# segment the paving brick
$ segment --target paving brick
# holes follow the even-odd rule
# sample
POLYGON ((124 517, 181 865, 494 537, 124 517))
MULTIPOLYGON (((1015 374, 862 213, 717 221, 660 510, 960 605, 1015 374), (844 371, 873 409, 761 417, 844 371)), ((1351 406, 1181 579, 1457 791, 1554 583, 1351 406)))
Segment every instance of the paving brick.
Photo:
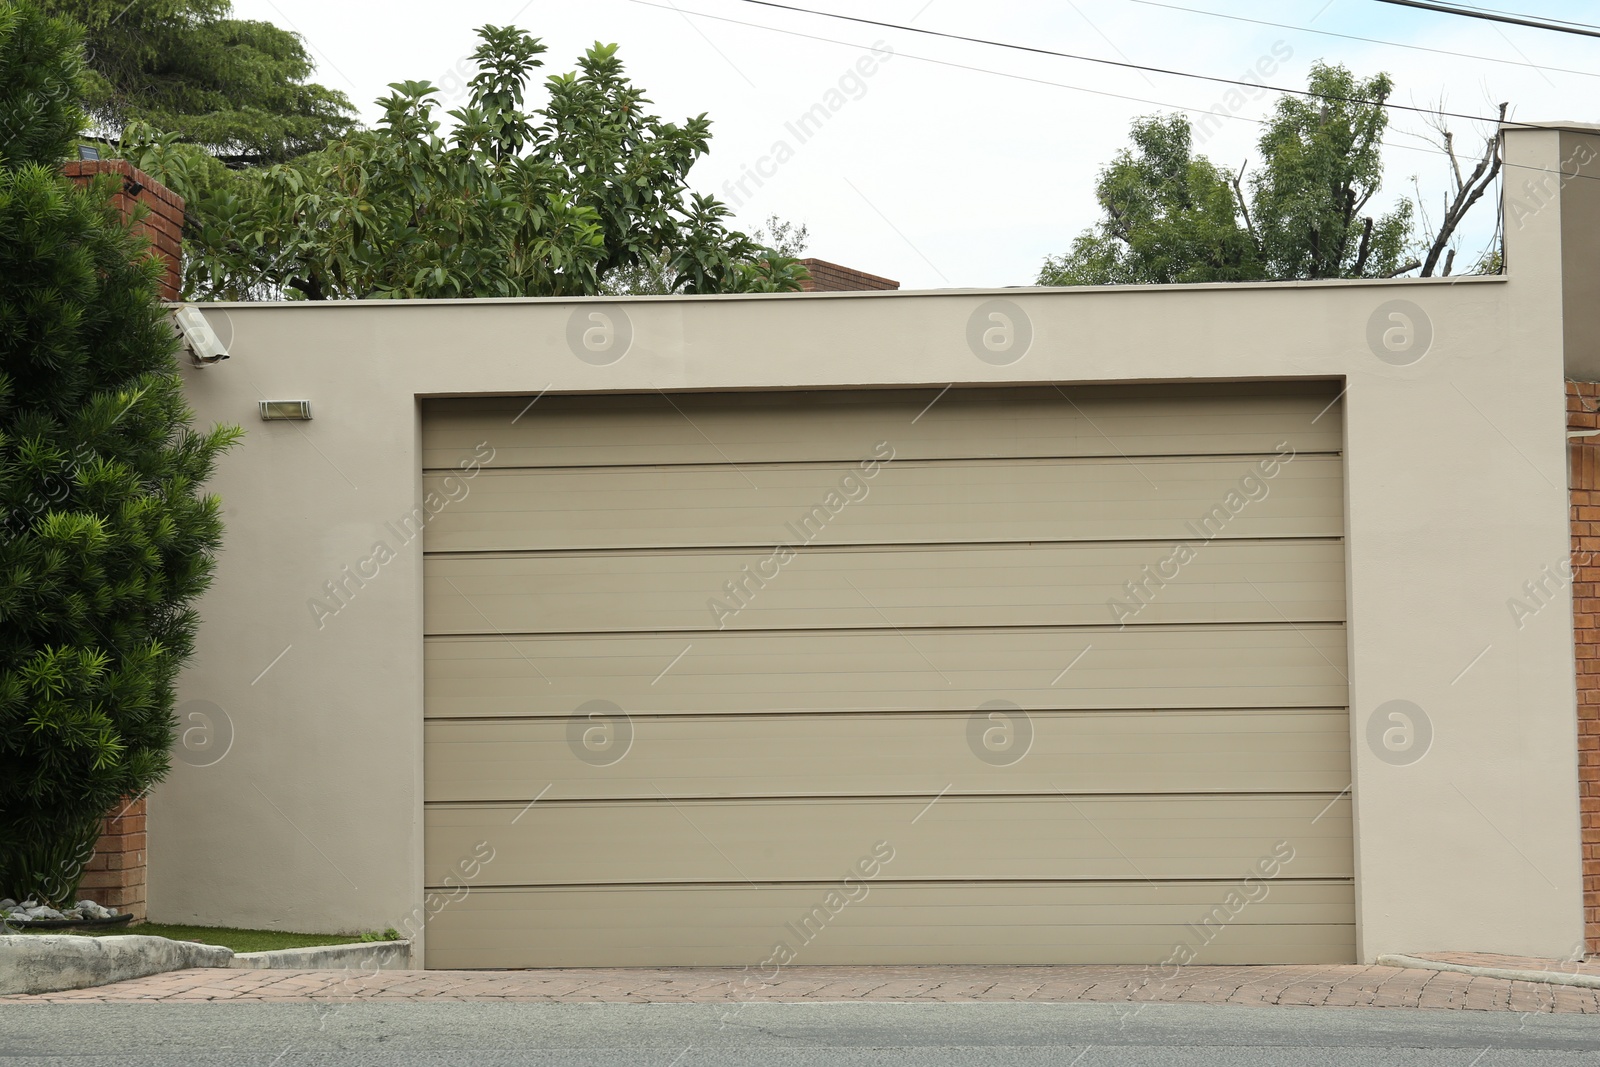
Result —
MULTIPOLYGON (((724 1003, 735 1013, 742 1004, 763 1001, 826 1001, 971 1002, 978 1001, 1089 1002, 1121 1004, 1136 1012, 1145 1003, 1184 1003, 1535 1012, 1600 1012, 1600 991, 1431 971, 1355 965, 1189 966, 1170 976, 1144 966, 1017 967, 938 966, 888 967, 790 967, 765 982, 738 968, 670 968, 498 971, 268 971, 200 969, 174 972, 88 990, 0 998, 9 1004, 48 1003, 263 1002, 450 1001, 724 1003)), ((1435 957, 1450 962, 1600 974, 1600 962, 1583 964, 1453 952, 1435 957)))

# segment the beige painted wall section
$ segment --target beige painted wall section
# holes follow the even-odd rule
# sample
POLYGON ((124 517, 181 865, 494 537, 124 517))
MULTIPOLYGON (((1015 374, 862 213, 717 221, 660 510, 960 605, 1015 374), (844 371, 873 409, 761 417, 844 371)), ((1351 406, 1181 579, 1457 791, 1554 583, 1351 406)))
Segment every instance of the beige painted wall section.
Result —
MULTIPOLYGON (((632 347, 606 367, 579 360, 568 343, 569 322, 596 306, 574 301, 210 306, 206 314, 232 343, 232 361, 186 374, 199 419, 241 421, 251 433, 214 480, 227 508, 228 538, 195 661, 182 680, 182 698, 215 702, 234 724, 232 750, 210 767, 179 763, 152 803, 151 917, 319 930, 397 925, 421 903, 421 555, 387 528, 417 503, 417 395, 1105 381, 1310 377, 1345 378, 1353 753, 1361 955, 1456 948, 1559 956, 1582 942, 1570 601, 1559 595, 1518 629, 1507 602, 1566 552, 1558 207, 1548 207, 1511 233, 1513 273, 1508 280, 647 299, 624 301, 632 347), (1432 724, 1431 750, 1409 766, 1383 761, 1368 740, 1369 719, 1389 700, 1414 701, 1432 724), (1031 346, 1008 366, 980 360, 968 343, 969 323, 988 300, 1010 300, 1032 326, 1031 346), (1368 337, 1390 327, 1390 300, 1412 301, 1432 328, 1427 355, 1403 367, 1379 358, 1368 337), (320 628, 307 603, 383 539, 399 555, 320 628), (266 424, 254 413, 258 398, 312 400, 314 422, 266 424)), ((1555 165, 1557 135, 1513 133, 1510 154, 1527 165, 1555 165)))
MULTIPOLYGON (((1568 376, 1581 381, 1600 381, 1600 133, 1590 126, 1585 130, 1562 131, 1557 166, 1530 164, 1508 171, 1505 225, 1513 235, 1527 229, 1535 216, 1559 200, 1565 361, 1568 376)), ((1540 134, 1546 141, 1555 134, 1540 134)))

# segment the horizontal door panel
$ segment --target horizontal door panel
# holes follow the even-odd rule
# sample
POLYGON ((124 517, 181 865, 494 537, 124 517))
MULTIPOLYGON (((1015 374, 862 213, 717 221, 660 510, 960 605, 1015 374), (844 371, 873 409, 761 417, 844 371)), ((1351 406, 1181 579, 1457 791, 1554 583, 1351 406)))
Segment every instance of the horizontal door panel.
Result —
POLYGON ((506 720, 429 720, 425 725, 425 797, 432 802, 640 798, 909 795, 961 794, 1344 791, 1350 783, 1349 726, 1345 710, 1270 710, 1187 712, 1066 713, 1062 712, 880 715, 651 716, 506 720))
POLYGON ((1152 628, 1021 631, 980 630, 763 633, 727 631, 693 636, 443 637, 425 639, 425 700, 429 718, 571 715, 595 699, 608 701, 627 713, 748 713, 782 711, 975 711, 992 700, 1009 700, 1024 708, 1158 708, 1341 707, 1346 705, 1346 633, 1341 625, 1310 624, 1205 628, 1152 628))
POLYGON ((750 463, 862 459, 888 439, 903 458, 1224 454, 1270 452, 1286 440, 1301 452, 1339 450, 1341 421, 1335 389, 1326 382, 1149 386, 1088 386, 787 392, 558 396, 514 397, 433 400, 424 403, 423 462, 426 469, 450 469, 492 454, 491 466, 567 466, 690 463, 750 463))
MULTIPOLYGON (((677 887, 519 890, 478 887, 440 910, 428 923, 427 964, 434 968, 661 966, 721 966, 750 969, 729 976, 755 993, 778 966, 882 964, 1159 964, 1181 959, 1199 965, 1352 963, 1355 959, 1353 890, 1349 884, 1293 881, 1164 885, 1139 882, 1112 885, 1078 884, 1031 885, 978 883, 947 885, 869 884, 848 901, 838 883, 796 887, 677 887), (1173 956, 1180 944, 1188 955, 1173 956)), ((804 971, 787 970, 785 980, 803 979, 804 971)))
POLYGON ((601 468, 562 470, 483 470, 471 479, 425 474, 424 493, 438 503, 424 536, 427 551, 529 550, 854 544, 906 544, 1082 540, 1175 539, 1200 544, 1211 538, 1339 537, 1343 530, 1342 463, 1338 456, 1302 455, 1290 462, 1265 458, 1027 461, 892 462, 867 477, 855 466, 601 468))
POLYGON ((956 880, 977 877, 1006 880, 1213 879, 1239 878, 1276 851, 1290 877, 1350 878, 1353 866, 1349 798, 1312 795, 977 798, 934 797, 712 801, 578 801, 430 806, 425 810, 427 885, 440 886, 463 858, 494 850, 473 884, 542 886, 591 884, 837 881, 858 871, 858 862, 886 844, 893 858, 881 866, 894 880, 956 880))
POLYGON ((802 549, 790 556, 769 550, 430 557, 425 564, 426 631, 430 634, 591 632, 854 627, 1073 625, 1221 622, 1343 621, 1345 610, 1344 546, 1338 541, 1279 542, 1217 541, 1183 554, 1172 543, 1012 545, 907 549, 802 549))

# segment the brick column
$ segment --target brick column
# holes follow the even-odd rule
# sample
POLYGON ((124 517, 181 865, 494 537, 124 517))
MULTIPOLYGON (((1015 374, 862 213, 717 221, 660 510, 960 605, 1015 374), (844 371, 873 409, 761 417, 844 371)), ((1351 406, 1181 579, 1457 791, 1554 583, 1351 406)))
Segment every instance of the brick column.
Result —
POLYGON ((105 818, 102 833, 93 856, 87 865, 78 893, 79 899, 88 898, 116 912, 131 912, 137 922, 146 919, 146 799, 140 797, 130 803, 122 802, 105 818))
MULTIPOLYGON (((160 290, 162 300, 177 301, 181 293, 184 199, 124 160, 67 161, 62 173, 76 184, 88 184, 104 173, 119 177, 112 201, 124 220, 136 219, 134 230, 151 240, 151 252, 165 267, 160 290)), ((79 897, 92 899, 111 910, 133 913, 137 922, 146 919, 146 800, 142 798, 120 803, 105 817, 102 833, 80 884, 79 897)))
POLYGON ((87 184, 101 174, 119 174, 121 181, 113 201, 125 220, 132 218, 138 206, 147 210, 133 229, 151 239, 153 254, 164 262, 166 269, 161 288, 161 299, 176 302, 181 291, 181 244, 185 202, 182 198, 124 160, 69 161, 64 168, 64 175, 78 184, 87 184))
MULTIPOLYGON (((1578 711, 1579 771, 1586 941, 1588 954, 1600 954, 1600 436, 1569 439, 1569 484, 1572 543, 1572 568, 1578 711)), ((1567 386, 1568 428, 1572 430, 1600 430, 1600 383, 1568 381, 1567 386)))

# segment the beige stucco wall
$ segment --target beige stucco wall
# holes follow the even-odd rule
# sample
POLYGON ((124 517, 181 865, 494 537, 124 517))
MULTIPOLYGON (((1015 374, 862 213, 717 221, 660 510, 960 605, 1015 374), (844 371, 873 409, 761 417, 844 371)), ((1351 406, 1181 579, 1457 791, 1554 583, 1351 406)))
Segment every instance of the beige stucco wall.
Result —
MULTIPOLYGON (((208 767, 181 761, 151 803, 151 916, 158 919, 324 930, 396 926, 421 903, 421 559, 415 542, 320 628, 307 602, 363 556, 418 501, 418 396, 609 391, 1313 377, 1346 380, 1351 690, 1360 954, 1467 948, 1551 956, 1570 953, 1582 937, 1571 608, 1563 592, 1518 627, 1507 601, 1568 553, 1564 491, 1561 207, 1553 204, 1509 226, 1510 278, 1105 290, 892 293, 733 298, 646 298, 621 302, 634 334, 629 352, 606 367, 579 360, 567 344, 568 321, 582 302, 557 300, 208 306, 207 313, 233 349, 230 362, 185 373, 199 421, 242 422, 250 436, 221 466, 213 486, 224 498, 229 532, 194 663, 183 675, 181 700, 212 702, 232 724, 231 749, 208 767), (1433 724, 1432 750, 1409 766, 1380 761, 1366 734, 1376 708, 1396 698, 1415 702, 1433 724), (1032 324, 1031 348, 1009 366, 982 361, 968 345, 968 319, 989 299, 1011 300, 1032 324), (1381 304, 1399 298, 1420 308, 1434 335, 1427 355, 1405 367, 1378 358, 1367 335, 1381 304), (254 407, 259 399, 311 399, 314 422, 261 423, 254 407)), ((1516 132, 1507 139, 1513 163, 1554 168, 1561 150, 1557 133, 1516 132)))
MULTIPOLYGON (((1600 316, 1590 310, 1600 306, 1600 138, 1594 126, 1562 131, 1556 167, 1538 159, 1508 170, 1505 224, 1514 242, 1533 227, 1535 218, 1553 203, 1559 202, 1561 221, 1559 238, 1563 304, 1572 311, 1566 315, 1564 347, 1568 376, 1578 380, 1600 380, 1600 316)), ((1518 134, 1552 141, 1556 133, 1518 134)))

